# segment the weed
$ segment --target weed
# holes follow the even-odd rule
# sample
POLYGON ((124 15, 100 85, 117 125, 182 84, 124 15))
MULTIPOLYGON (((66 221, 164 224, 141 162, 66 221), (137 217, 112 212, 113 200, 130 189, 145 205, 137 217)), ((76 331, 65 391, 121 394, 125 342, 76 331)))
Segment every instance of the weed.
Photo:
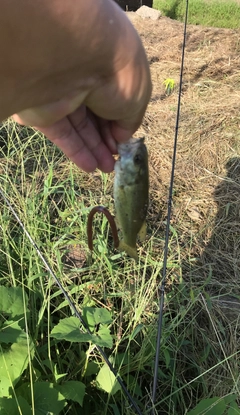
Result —
POLYGON ((164 80, 163 84, 165 87, 165 91, 166 95, 170 95, 173 91, 175 87, 175 80, 171 78, 168 78, 164 80))

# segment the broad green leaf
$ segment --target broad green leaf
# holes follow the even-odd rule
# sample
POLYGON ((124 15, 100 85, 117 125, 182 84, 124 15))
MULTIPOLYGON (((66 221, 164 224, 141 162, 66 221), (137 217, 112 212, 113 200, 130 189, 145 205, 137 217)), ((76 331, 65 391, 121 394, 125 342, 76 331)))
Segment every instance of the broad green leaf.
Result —
POLYGON ((51 333, 51 337, 53 337, 57 339, 58 340, 66 340, 72 342, 90 341, 88 339, 86 340, 80 340, 85 337, 87 339, 90 335, 87 333, 82 333, 80 330, 80 323, 78 318, 73 316, 71 317, 62 319, 52 330, 51 333))
POLYGON ((14 342, 11 346, 7 351, 0 350, 0 397, 9 396, 9 387, 14 386, 19 379, 21 375, 28 365, 29 359, 29 347, 32 352, 33 350, 32 344, 28 346, 27 340, 15 343, 14 342))
POLYGON ((210 398, 202 400, 201 400, 197 406, 186 415, 223 415, 225 410, 226 410, 226 404, 223 399, 222 399, 218 397, 212 397, 214 398, 210 398))
POLYGON ((97 386, 101 389, 108 393, 108 394, 113 395, 118 391, 122 388, 121 387, 114 374, 110 371, 109 367, 105 364, 104 364, 100 370, 96 378, 97 386))
POLYGON ((60 392, 67 400, 71 400, 75 402, 77 402, 82 406, 85 393, 85 386, 82 382, 76 381, 69 381, 65 382, 60 385, 56 385, 55 388, 60 391, 60 392))
POLYGON ((236 402, 232 402, 231 401, 230 406, 228 410, 227 415, 240 415, 240 409, 236 402))
POLYGON ((85 307, 83 310, 83 317, 89 328, 92 329, 98 324, 107 325, 111 324, 112 320, 111 313, 107 310, 103 308, 89 307, 85 307))
POLYGON ((0 330, 0 343, 6 343, 4 344, 12 343, 24 340, 26 340, 26 333, 22 330, 17 321, 5 321, 3 325, 0 330))
POLYGON ((54 415, 58 415, 65 406, 65 398, 58 390, 54 388, 53 384, 46 382, 37 382, 33 385, 34 393, 34 397, 35 415, 39 415, 48 414, 48 412, 52 412, 54 415))
MULTIPOLYGON (((55 388, 53 384, 48 382, 36 382, 32 384, 24 383, 18 388, 16 390, 17 397, 22 396, 28 403, 32 408, 32 391, 34 398, 34 415, 46 415, 49 413, 53 413, 54 415, 58 415, 62 410, 66 404, 65 399, 61 392, 55 388)), ((33 407, 32 412, 33 414, 33 407)))
POLYGON ((32 410, 30 406, 26 400, 20 396, 17 400, 14 398, 0 398, 0 411, 1 415, 20 415, 21 412, 24 415, 32 415, 32 410))
POLYGON ((18 317, 24 315, 25 310, 27 306, 27 297, 21 287, 10 287, 0 286, 0 312, 5 314, 11 317, 12 318, 18 317), (25 297, 25 301, 26 305, 24 305, 23 296, 24 295, 25 297))
POLYGON ((93 375, 96 375, 98 373, 99 369, 99 367, 97 363, 93 361, 88 361, 87 367, 84 376, 85 374, 85 378, 86 377, 93 375))
POLYGON ((237 399, 237 395, 235 394, 231 394, 227 395, 223 398, 225 402, 226 405, 230 403, 231 403, 237 399))
POLYGON ((112 348, 113 342, 112 335, 111 337, 110 330, 106 327, 101 327, 97 334, 92 335, 92 343, 93 343, 101 347, 105 347, 112 348))
POLYGON ((98 345, 102 347, 112 347, 112 338, 109 329, 104 327, 101 327, 97 334, 82 333, 80 330, 80 323, 77 317, 70 317, 61 320, 53 329, 51 332, 51 336, 58 340, 66 340, 72 342, 91 342, 98 345))

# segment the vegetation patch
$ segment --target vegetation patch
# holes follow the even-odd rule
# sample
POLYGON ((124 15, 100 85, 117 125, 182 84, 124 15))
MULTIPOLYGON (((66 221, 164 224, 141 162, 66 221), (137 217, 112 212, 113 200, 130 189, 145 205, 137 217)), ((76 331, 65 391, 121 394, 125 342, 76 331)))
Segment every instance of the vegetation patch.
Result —
MULTIPOLYGON (((189 24, 200 25, 211 27, 230 28, 240 28, 240 5, 238 0, 231 0, 227 1, 221 0, 189 0, 188 5, 189 3, 188 22, 189 24)), ((186 1, 180 0, 153 0, 153 7, 161 11, 163 15, 182 22, 184 20, 186 7, 186 1)))

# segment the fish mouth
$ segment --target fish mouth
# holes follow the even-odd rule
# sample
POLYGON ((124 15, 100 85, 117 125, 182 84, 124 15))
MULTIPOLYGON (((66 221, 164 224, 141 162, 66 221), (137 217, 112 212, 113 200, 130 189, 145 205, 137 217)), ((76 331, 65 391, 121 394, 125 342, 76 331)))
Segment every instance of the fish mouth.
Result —
POLYGON ((128 142, 118 144, 118 152, 120 156, 124 156, 124 155, 135 151, 135 148, 144 144, 145 137, 136 138, 132 137, 127 141, 128 142))

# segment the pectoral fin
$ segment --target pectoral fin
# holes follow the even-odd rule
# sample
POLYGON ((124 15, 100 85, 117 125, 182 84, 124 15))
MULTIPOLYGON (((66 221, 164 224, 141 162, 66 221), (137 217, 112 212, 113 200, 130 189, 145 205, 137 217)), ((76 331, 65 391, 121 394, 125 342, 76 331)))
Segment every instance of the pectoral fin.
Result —
POLYGON ((137 261, 138 261, 138 255, 136 247, 134 248, 128 245, 122 240, 123 241, 120 241, 118 249, 121 251, 125 251, 129 256, 133 258, 137 261))
POLYGON ((142 226, 138 234, 139 238, 140 241, 142 242, 146 239, 147 229, 146 221, 144 221, 142 226))

